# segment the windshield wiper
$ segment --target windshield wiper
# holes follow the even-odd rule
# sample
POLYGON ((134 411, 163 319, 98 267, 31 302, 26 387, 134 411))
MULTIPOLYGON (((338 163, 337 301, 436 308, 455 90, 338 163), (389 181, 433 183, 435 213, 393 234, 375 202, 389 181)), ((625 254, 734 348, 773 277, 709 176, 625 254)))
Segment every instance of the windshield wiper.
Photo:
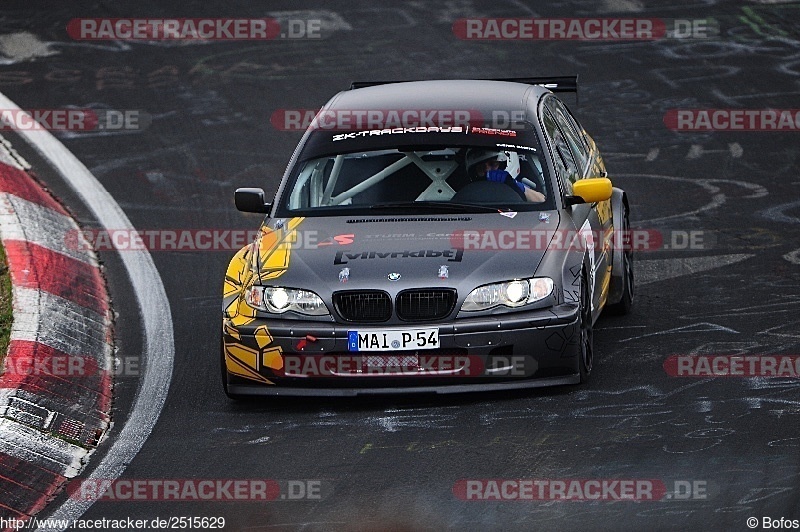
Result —
POLYGON ((510 209, 501 209, 489 206, 476 204, 458 203, 443 201, 411 201, 407 202, 392 202, 375 204, 368 207, 371 209, 395 209, 400 208, 423 209, 428 210, 441 208, 466 212, 477 210, 481 212, 491 212, 495 213, 510 212, 510 209))

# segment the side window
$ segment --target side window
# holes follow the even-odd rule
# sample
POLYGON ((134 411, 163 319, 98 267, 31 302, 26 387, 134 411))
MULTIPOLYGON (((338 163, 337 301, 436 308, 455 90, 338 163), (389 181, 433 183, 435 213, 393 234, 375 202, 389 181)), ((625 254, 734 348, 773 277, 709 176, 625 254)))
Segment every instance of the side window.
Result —
POLYGON ((556 172, 563 187, 566 194, 572 194, 572 185, 579 177, 578 169, 573 157, 567 141, 559 128, 552 114, 545 108, 543 108, 543 123, 545 132, 552 147, 554 152, 553 160, 556 172))
POLYGON ((588 148, 584 140, 581 129, 562 102, 553 96, 547 98, 546 105, 550 111, 554 114, 557 124, 565 136, 578 167, 581 172, 585 169, 589 161, 589 155, 588 148))
POLYGON ((583 127, 579 124, 577 120, 563 102, 557 99, 557 106, 560 108, 565 119, 576 133, 581 142, 580 143, 584 150, 588 151, 589 144, 587 142, 583 127))

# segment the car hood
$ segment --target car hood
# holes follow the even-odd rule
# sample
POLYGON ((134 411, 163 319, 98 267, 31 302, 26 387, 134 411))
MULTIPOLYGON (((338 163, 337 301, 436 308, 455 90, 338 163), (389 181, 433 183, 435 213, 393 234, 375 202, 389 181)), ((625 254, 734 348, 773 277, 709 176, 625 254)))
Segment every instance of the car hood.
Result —
POLYGON ((407 288, 432 287, 456 288, 461 299, 477 286, 493 282, 533 276, 560 221, 557 211, 517 213, 513 218, 496 213, 420 216, 318 217, 266 220, 256 247, 259 252, 255 260, 263 284, 313 290, 327 300, 333 292, 341 290, 380 289, 393 294, 407 288))

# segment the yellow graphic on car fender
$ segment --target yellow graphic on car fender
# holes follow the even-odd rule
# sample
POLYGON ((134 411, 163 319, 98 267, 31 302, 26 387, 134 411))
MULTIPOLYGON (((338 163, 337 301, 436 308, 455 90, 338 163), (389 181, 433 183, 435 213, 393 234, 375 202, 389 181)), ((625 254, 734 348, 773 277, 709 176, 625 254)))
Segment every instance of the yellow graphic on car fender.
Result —
POLYGON ((226 343, 224 344, 225 362, 226 370, 230 374, 261 382, 267 384, 274 384, 257 372, 259 353, 258 351, 237 343, 226 343))
POLYGON ((242 337, 238 328, 249 325, 256 320, 256 310, 245 303, 244 293, 253 283, 277 279, 288 269, 291 256, 291 247, 297 240, 297 228, 304 218, 294 218, 287 221, 283 227, 274 230, 262 225, 260 235, 257 240, 236 253, 229 264, 226 274, 223 289, 223 307, 225 319, 223 324, 225 364, 227 371, 231 374, 268 384, 274 384, 259 373, 260 368, 283 369, 282 349, 278 346, 269 347, 274 340, 266 325, 258 326, 250 338, 242 337), (255 341, 255 345, 244 345, 251 339, 255 341))
POLYGON ((279 370, 283 368, 284 364, 283 362, 282 351, 280 347, 275 347, 270 349, 266 349, 262 355, 262 360, 263 366, 275 370, 279 370))
POLYGON ((266 326, 261 326, 256 329, 254 335, 255 339, 258 345, 262 349, 271 343, 273 339, 268 330, 266 326))
POLYGON ((297 242, 297 228, 304 218, 294 218, 287 221, 283 228, 276 230, 269 230, 262 227, 262 235, 256 243, 258 251, 253 257, 260 281, 270 280, 280 277, 289 267, 292 245, 297 242))
POLYGON ((254 244, 250 244, 236 253, 230 262, 225 277, 223 288, 223 310, 226 316, 232 316, 236 314, 235 304, 241 294, 243 286, 247 283, 247 275, 249 271, 247 266, 251 250, 254 244))
POLYGON ((599 223, 602 225, 606 225, 610 221, 612 220, 612 212, 611 203, 610 199, 605 201, 599 202, 598 201, 596 209, 599 223))

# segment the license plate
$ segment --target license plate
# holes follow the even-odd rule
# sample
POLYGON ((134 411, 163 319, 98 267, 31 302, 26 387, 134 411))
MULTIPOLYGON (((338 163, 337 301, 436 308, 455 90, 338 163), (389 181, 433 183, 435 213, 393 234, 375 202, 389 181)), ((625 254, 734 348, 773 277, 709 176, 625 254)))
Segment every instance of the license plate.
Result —
POLYGON ((404 350, 435 349, 439 347, 438 328, 423 328, 419 329, 385 330, 348 330, 348 348, 349 352, 370 351, 391 351, 404 350))

